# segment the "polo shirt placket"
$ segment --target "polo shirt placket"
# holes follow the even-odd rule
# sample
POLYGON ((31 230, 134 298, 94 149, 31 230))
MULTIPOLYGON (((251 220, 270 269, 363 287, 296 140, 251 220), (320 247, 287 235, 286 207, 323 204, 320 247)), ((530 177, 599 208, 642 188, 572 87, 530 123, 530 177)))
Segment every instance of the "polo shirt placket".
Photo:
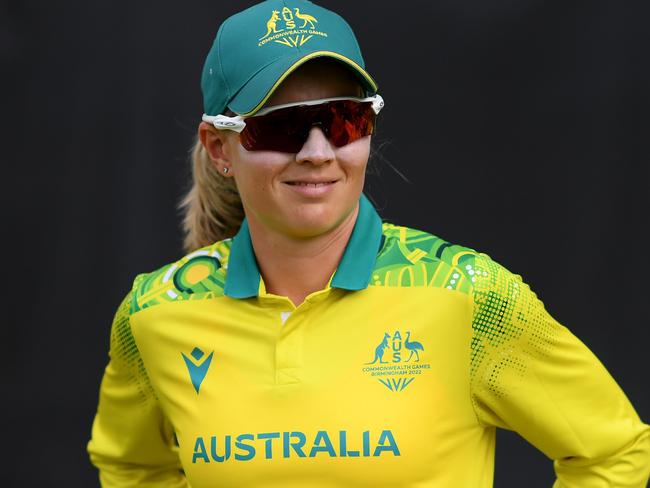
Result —
POLYGON ((314 305, 328 299, 333 288, 351 291, 358 291, 367 288, 382 240, 382 224, 379 216, 364 194, 359 200, 359 211, 350 239, 337 269, 324 289, 309 294, 304 301, 296 307, 288 298, 268 293, 260 273, 255 256, 247 220, 244 220, 237 235, 233 239, 226 280, 224 294, 236 299, 245 299, 257 297, 259 306, 263 308, 270 307, 279 308, 279 324, 275 347, 275 382, 277 386, 295 385, 303 381, 304 353, 304 335, 308 333, 307 326, 314 305))

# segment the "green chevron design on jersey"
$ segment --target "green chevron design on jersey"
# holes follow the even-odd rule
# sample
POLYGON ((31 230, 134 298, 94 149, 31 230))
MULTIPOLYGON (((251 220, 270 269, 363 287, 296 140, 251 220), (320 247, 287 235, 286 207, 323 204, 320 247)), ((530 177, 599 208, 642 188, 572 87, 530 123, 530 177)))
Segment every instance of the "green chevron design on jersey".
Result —
POLYGON ((223 296, 226 276, 225 272, 232 243, 232 239, 226 239, 200 249, 185 256, 176 262, 165 266, 156 271, 142 276, 142 280, 138 287, 134 288, 134 298, 131 311, 133 313, 154 305, 181 300, 209 299, 215 297, 223 296))

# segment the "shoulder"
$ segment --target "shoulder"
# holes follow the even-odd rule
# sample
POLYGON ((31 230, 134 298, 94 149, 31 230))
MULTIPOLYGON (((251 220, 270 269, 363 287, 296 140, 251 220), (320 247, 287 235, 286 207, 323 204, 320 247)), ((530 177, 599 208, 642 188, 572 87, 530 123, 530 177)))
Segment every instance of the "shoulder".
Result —
POLYGON ((488 277, 504 269, 487 255, 465 246, 452 243, 428 232, 390 223, 383 223, 382 230, 384 241, 377 259, 371 280, 371 284, 382 286, 423 286, 444 288, 469 293, 482 286, 488 277))
POLYGON ((194 299, 205 299, 223 295, 225 283, 225 273, 228 263, 232 239, 226 239, 189 253, 176 261, 165 265, 154 271, 138 275, 134 281, 131 293, 130 313, 134 313, 162 303, 194 299))

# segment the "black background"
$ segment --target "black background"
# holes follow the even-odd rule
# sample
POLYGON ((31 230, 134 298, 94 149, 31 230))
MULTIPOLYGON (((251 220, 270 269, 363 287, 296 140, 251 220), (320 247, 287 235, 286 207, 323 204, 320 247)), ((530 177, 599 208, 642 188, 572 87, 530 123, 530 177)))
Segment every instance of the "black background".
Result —
MULTIPOLYGON (((382 157, 375 157, 367 187, 385 219, 429 231, 451 241, 486 252, 530 283, 555 317, 574 331, 602 360, 645 420, 649 420, 647 284, 650 271, 648 252, 650 88, 648 2, 505 0, 462 0, 391 2, 323 0, 321 4, 342 14, 356 30, 369 68, 387 102, 375 141, 382 157)), ((96 475, 85 452, 107 350, 110 318, 136 273, 152 270, 182 255, 177 203, 189 184, 188 154, 202 110, 199 86, 200 68, 221 20, 252 3, 240 1, 139 2, 3 0, 0 4, 0 33, 4 239, 6 317, 1 328, 4 450, 1 486, 97 486, 96 475)), ((499 433, 495 487, 550 487, 553 479, 552 463, 514 434, 499 433)))

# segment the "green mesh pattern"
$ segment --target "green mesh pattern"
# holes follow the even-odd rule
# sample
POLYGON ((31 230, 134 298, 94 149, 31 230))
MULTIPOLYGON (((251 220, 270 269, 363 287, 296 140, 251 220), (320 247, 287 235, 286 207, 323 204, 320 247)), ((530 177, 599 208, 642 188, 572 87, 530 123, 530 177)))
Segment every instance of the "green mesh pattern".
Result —
POLYGON ((524 329, 513 324, 513 317, 518 284, 504 276, 499 266, 488 258, 481 258, 465 265, 465 271, 473 282, 474 288, 474 309, 472 346, 471 357, 471 373, 473 377, 489 351, 497 349, 509 341, 517 339, 524 329))
POLYGON ((200 300, 223 296, 225 285, 227 261, 232 243, 231 238, 202 248, 187 255, 174 263, 165 266, 144 276, 134 291, 134 297, 131 310, 132 313, 160 304, 185 300, 200 300))
POLYGON ((478 393, 481 389, 487 389, 494 397, 501 398, 508 394, 506 381, 502 381, 502 376, 506 373, 520 377, 524 376, 532 359, 540 359, 547 356, 555 336, 560 332, 561 326, 546 311, 543 304, 518 275, 513 274, 483 254, 476 254, 472 259, 465 262, 464 271, 473 285, 474 316, 472 325, 471 360, 470 374, 473 390, 478 393))
MULTIPOLYGON (((155 394, 145 368, 133 336, 129 320, 132 296, 131 291, 122 302, 115 315, 111 331, 111 360, 115 362, 120 370, 127 371, 129 379, 128 381, 134 383, 137 389, 140 394, 141 400, 144 403, 156 398, 155 394)), ((139 275, 135 280, 135 287, 141 281, 144 275, 139 275)))

